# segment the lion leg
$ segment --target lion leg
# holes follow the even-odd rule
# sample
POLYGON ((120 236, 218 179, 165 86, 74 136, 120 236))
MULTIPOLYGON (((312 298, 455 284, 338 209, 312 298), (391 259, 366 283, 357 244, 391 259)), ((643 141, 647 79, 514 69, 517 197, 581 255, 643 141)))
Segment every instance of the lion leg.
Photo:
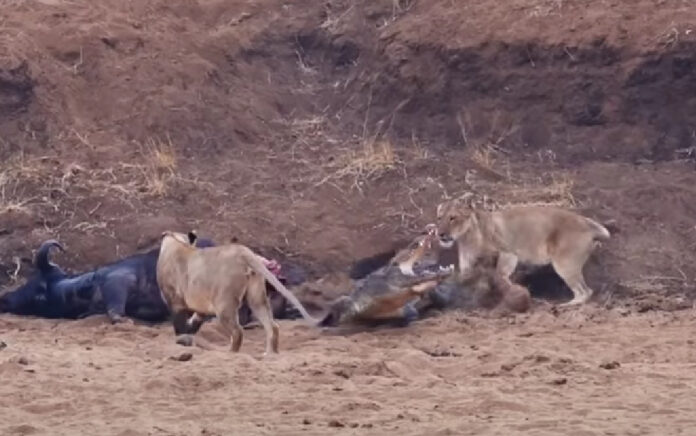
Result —
POLYGON ((593 291, 586 283, 583 276, 582 270, 594 247, 594 242, 590 237, 586 240, 574 241, 569 238, 559 243, 553 257, 552 264, 556 272, 565 282, 572 291, 574 295, 573 299, 562 305, 573 305, 585 303, 589 300, 593 293, 593 291))
POLYGON ((506 252, 500 252, 498 256, 496 267, 497 271, 501 276, 508 280, 516 268, 518 263, 518 258, 515 254, 506 252))
POLYGON ((572 291, 574 296, 570 301, 562 304, 562 306, 570 306, 580 304, 587 300, 586 291, 582 274, 575 265, 571 265, 563 263, 558 263, 554 262, 553 265, 554 269, 572 291))
POLYGON ((238 352, 241 347, 243 339, 243 329, 239 322, 238 310, 239 306, 239 301, 232 301, 225 307, 216 314, 222 326, 230 336, 231 342, 231 352, 238 352))
POLYGON ((271 304, 266 293, 265 281, 259 281, 254 278, 253 283, 251 283, 247 292, 246 300, 253 314, 265 330, 266 338, 266 347, 264 355, 271 353, 276 354, 279 352, 279 327, 274 319, 271 304))

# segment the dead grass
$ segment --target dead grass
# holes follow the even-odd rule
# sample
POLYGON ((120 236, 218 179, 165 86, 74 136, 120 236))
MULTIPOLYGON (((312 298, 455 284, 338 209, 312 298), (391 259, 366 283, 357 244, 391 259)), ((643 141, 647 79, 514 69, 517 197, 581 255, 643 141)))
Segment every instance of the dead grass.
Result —
POLYGON ((144 192, 151 195, 159 196, 163 196, 170 192, 172 183, 176 182, 177 178, 177 155, 174 147, 168 135, 166 141, 161 141, 153 139, 149 139, 141 148, 141 153, 145 163, 141 167, 141 173, 144 180, 144 192))
POLYGON ((0 214, 13 213, 36 214, 40 215, 44 212, 59 212, 66 213, 73 210, 76 203, 89 198, 119 199, 133 208, 133 201, 146 197, 162 197, 170 193, 174 184, 184 179, 177 174, 178 165, 176 151, 171 141, 168 137, 166 141, 148 140, 140 148, 139 163, 116 162, 108 169, 91 169, 75 163, 62 164, 58 158, 42 157, 27 159, 21 154, 15 158, 6 162, 0 173, 0 214))
POLYGON ((360 189, 367 183, 378 178, 388 172, 395 169, 401 162, 391 142, 387 140, 366 141, 359 150, 348 150, 338 156, 329 166, 329 174, 320 179, 315 185, 318 186, 331 181, 339 181, 348 178, 351 182, 351 186, 360 189))
POLYGON ((21 193, 20 183, 16 179, 13 183, 11 174, 7 171, 0 172, 0 215, 7 213, 20 213, 29 214, 31 213, 30 204, 33 199, 23 197, 21 193))
MULTIPOLYGON (((32 185, 41 182, 43 173, 41 166, 38 162, 25 160, 23 154, 21 154, 15 158, 9 160, 4 163, 4 167, 0 172, 0 215, 8 213, 20 213, 28 215, 32 215, 34 205, 42 201, 41 196, 34 195, 30 194, 32 185)), ((43 201, 48 200, 44 198, 43 201)))
MULTIPOLYGON (((479 197, 478 201, 487 207, 502 208, 525 205, 555 206, 569 208, 578 208, 578 203, 573 194, 574 182, 571 175, 562 171, 547 171, 544 175, 534 177, 528 170, 521 174, 514 174, 508 152, 503 146, 519 127, 513 120, 506 120, 498 113, 493 114, 487 134, 482 135, 477 139, 471 138, 472 124, 472 115, 464 110, 457 118, 463 140, 468 152, 469 160, 474 168, 467 180, 470 186, 469 191, 474 192, 479 197)), ((539 160, 555 160, 554 154, 539 154, 539 160)))

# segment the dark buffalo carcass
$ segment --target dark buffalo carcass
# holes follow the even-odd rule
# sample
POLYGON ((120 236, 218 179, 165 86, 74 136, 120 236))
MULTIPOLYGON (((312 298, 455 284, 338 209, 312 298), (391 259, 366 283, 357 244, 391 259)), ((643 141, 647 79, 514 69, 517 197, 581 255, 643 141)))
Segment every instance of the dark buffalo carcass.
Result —
POLYGON ((48 240, 41 245, 36 254, 34 264, 37 270, 25 284, 0 296, 0 312, 7 312, 22 315, 31 315, 49 318, 76 318, 89 311, 91 306, 94 292, 95 276, 94 272, 78 275, 69 275, 58 266, 50 262, 48 258, 50 249, 54 247, 63 250, 62 245, 55 240, 48 240))
MULTIPOLYGON (((48 240, 41 244, 35 257, 36 271, 25 284, 0 296, 0 312, 4 312, 52 318, 63 318, 74 319, 105 312, 113 322, 118 322, 125 316, 145 321, 160 322, 169 319, 170 311, 161 296, 156 277, 156 265, 159 254, 159 248, 133 255, 83 274, 69 274, 48 259, 52 248, 64 251, 63 246, 57 240, 48 240)), ((268 284, 275 317, 282 318, 285 312, 285 300, 268 284)), ((182 329, 192 332, 199 328, 200 324, 187 327, 183 326, 191 313, 182 313, 175 316, 174 322, 182 325, 182 329)), ((194 242, 196 246, 203 249, 215 245, 213 241, 205 238, 197 238, 194 242)), ((240 322, 246 323, 250 322, 248 310, 240 309, 240 322)), ((272 265, 275 273, 279 274, 279 265, 272 265)))

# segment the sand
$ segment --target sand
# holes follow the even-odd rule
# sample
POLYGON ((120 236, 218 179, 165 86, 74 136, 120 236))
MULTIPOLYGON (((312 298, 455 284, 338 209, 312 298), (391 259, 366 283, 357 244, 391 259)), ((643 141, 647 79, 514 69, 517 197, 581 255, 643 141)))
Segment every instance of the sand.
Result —
POLYGON ((51 321, 3 315, 0 319, 0 339, 8 345, 0 353, 0 406, 3 411, 2 434, 207 435, 433 434, 482 435, 528 434, 541 435, 663 435, 690 434, 695 423, 696 325, 692 311, 639 313, 590 306, 556 313, 545 306, 536 308, 532 313, 511 318, 491 318, 454 312, 419 321, 406 329, 386 328, 365 331, 317 330, 295 321, 281 321, 281 354, 263 358, 263 331, 258 328, 246 330, 241 352, 234 355, 212 321, 199 334, 221 350, 176 346, 170 326, 109 325, 102 316, 80 321, 51 321))

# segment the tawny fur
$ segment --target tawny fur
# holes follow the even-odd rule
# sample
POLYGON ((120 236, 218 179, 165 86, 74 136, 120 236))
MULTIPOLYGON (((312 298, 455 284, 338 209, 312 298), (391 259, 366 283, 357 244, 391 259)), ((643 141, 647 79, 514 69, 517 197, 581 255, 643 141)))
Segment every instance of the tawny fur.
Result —
POLYGON ((278 291, 298 309, 304 318, 314 324, 318 321, 311 317, 302 305, 265 266, 260 257, 247 247, 240 244, 233 244, 202 249, 197 249, 189 243, 189 237, 185 234, 173 232, 164 232, 157 267, 157 278, 163 297, 174 313, 186 309, 205 315, 215 315, 225 330, 230 334, 232 352, 239 351, 242 341, 242 330, 238 318, 238 309, 244 297, 266 332, 266 353, 277 353, 279 346, 279 328, 274 319, 266 293, 265 280, 269 281, 278 291))
POLYGON ((594 292, 585 282, 582 271, 584 265, 593 251, 602 241, 610 239, 610 233, 605 227, 595 221, 570 211, 556 207, 524 206, 494 211, 479 211, 465 201, 450 201, 437 206, 437 227, 440 237, 440 244, 444 247, 450 247, 455 241, 458 245, 459 273, 466 271, 483 251, 492 250, 498 253, 497 269, 503 277, 509 278, 519 262, 539 266, 550 264, 573 292, 574 298, 567 305, 587 302, 594 292))

